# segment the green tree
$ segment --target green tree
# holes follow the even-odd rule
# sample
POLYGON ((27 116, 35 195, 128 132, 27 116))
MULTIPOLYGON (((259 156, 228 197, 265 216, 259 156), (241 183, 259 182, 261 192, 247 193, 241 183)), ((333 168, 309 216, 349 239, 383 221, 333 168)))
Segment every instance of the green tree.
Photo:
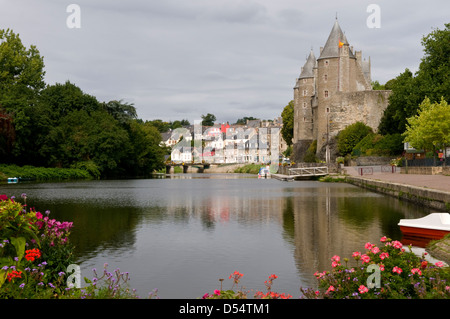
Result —
POLYGON ((213 126, 216 120, 216 116, 210 113, 207 113, 207 115, 202 115, 202 125, 205 126, 213 126))
POLYGON ((294 122, 294 103, 292 99, 284 108, 281 115, 282 116, 283 126, 281 130, 281 133, 283 138, 287 144, 288 146, 292 145, 293 134, 294 122))
POLYGON ((132 103, 126 103, 121 100, 117 101, 118 100, 113 100, 106 103, 102 103, 103 108, 111 115, 121 124, 125 124, 132 120, 137 118, 137 113, 136 109, 132 103))
POLYGON ((31 129, 33 121, 34 107, 36 103, 36 99, 40 92, 45 87, 44 76, 44 61, 36 47, 32 45, 28 48, 23 45, 19 35, 10 30, 0 30, 0 104, 13 118, 14 128, 16 135, 14 146, 11 152, 16 159, 25 158, 32 158, 33 152, 28 149, 28 146, 34 142, 34 136, 31 129))
POLYGON ((122 163, 121 167, 122 173, 133 176, 146 176, 152 173, 153 171, 158 170, 164 167, 163 163, 166 152, 165 148, 160 145, 162 139, 159 130, 149 122, 143 123, 141 121, 135 120, 130 122, 129 131, 129 138, 130 142, 127 148, 127 153, 122 163))
POLYGON ((444 149, 450 145, 450 106, 442 97, 440 103, 431 103, 430 99, 426 98, 419 106, 418 114, 407 119, 408 124, 404 133, 405 142, 408 142, 414 148, 434 151, 438 149, 444 149))
POLYGON ((406 119, 417 114, 418 106, 427 96, 433 104, 433 102, 439 102, 442 96, 447 102, 450 98, 450 81, 449 77, 450 69, 450 23, 446 23, 444 30, 437 29, 422 38, 422 45, 424 48, 424 55, 420 63, 418 70, 415 75, 407 69, 394 80, 386 83, 386 89, 392 89, 392 93, 389 98, 389 104, 380 122, 379 131, 382 135, 386 134, 403 133, 406 128, 406 119))
POLYGON ((235 124, 239 125, 243 125, 247 124, 247 120, 249 121, 254 120, 258 120, 257 118, 253 117, 245 117, 238 119, 235 124))
POLYGON ((368 126, 361 122, 357 122, 350 125, 343 130, 338 133, 337 140, 337 144, 340 155, 344 156, 351 153, 355 146, 365 137, 374 131, 368 126))

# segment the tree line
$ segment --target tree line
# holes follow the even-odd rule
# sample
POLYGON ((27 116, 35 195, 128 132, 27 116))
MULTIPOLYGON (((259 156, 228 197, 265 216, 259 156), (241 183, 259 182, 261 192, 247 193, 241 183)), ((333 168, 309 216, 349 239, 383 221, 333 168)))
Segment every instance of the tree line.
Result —
POLYGON ((134 105, 118 100, 102 102, 95 97, 84 92, 70 81, 49 85, 44 82, 44 61, 37 48, 32 45, 28 48, 23 45, 18 35, 9 29, 0 31, 0 163, 46 167, 77 168, 85 169, 94 177, 140 176, 147 175, 163 167, 165 148, 161 146, 161 136, 157 127, 150 122, 138 119, 134 105))

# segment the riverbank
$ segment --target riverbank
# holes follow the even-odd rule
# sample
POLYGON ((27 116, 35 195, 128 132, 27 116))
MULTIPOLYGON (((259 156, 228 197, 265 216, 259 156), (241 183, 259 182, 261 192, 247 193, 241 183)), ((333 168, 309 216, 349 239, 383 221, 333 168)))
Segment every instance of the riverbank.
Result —
POLYGON ((7 182, 8 178, 17 178, 21 180, 34 180, 38 181, 59 180, 89 179, 94 177, 85 170, 80 169, 60 168, 49 168, 29 166, 24 166, 10 165, 0 164, 0 182, 7 182))

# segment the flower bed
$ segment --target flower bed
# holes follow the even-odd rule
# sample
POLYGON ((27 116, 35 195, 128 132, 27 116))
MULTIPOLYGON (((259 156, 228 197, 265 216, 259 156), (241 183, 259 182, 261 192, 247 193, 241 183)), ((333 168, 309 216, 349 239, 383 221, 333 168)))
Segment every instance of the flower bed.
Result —
POLYGON ((334 255, 331 259, 332 271, 316 272, 315 275, 319 282, 317 290, 300 288, 305 298, 316 299, 320 298, 331 299, 433 299, 450 298, 450 270, 441 262, 431 263, 425 259, 426 253, 418 257, 410 248, 406 249, 401 242, 384 237, 380 240, 381 247, 371 243, 365 243, 365 251, 352 253, 352 263, 349 259, 334 255))

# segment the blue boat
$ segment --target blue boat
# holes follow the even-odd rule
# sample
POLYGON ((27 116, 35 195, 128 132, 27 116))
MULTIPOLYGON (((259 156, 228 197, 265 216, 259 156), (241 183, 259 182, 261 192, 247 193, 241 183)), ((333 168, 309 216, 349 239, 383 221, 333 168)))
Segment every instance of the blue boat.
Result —
POLYGON ((8 178, 8 183, 17 183, 19 182, 19 178, 15 177, 11 177, 13 178, 8 178))

